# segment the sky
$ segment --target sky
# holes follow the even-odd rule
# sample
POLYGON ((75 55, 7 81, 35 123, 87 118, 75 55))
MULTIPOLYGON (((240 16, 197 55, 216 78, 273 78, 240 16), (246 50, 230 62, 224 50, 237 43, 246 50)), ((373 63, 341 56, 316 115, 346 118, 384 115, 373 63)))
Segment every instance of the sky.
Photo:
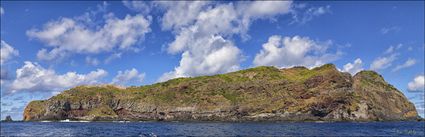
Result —
POLYGON ((391 84, 404 93, 409 100, 414 103, 420 115, 424 118, 424 5, 424 1, 410 2, 330 2, 268 1, 232 2, 224 1, 218 2, 208 1, 180 2, 158 1, 151 2, 135 1, 115 1, 65 2, 43 1, 39 2, 23 1, 1 1, 1 120, 10 114, 13 119, 21 120, 24 106, 33 100, 47 99, 65 90, 79 85, 112 84, 124 86, 136 86, 152 84, 179 77, 189 77, 220 74, 260 66, 274 66, 280 68, 303 66, 312 68, 328 63, 334 63, 340 71, 354 74, 362 70, 373 70, 378 72, 391 84))

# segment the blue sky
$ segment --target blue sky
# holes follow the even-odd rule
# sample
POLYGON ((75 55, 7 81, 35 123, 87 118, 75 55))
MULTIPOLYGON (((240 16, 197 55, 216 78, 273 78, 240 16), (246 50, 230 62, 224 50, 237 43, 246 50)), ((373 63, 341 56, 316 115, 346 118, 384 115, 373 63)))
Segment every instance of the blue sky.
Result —
POLYGON ((385 79, 402 91, 424 116, 424 2, 294 2, 288 1, 266 2, 159 2, 123 1, 103 2, 99 1, 85 2, 23 2, 1 1, 1 119, 10 114, 14 119, 22 119, 22 112, 25 105, 32 100, 46 99, 66 89, 79 85, 91 84, 142 85, 150 84, 178 77, 186 77, 224 73, 257 66, 266 65, 280 67, 302 66, 313 67, 328 63, 334 63, 340 70, 354 74, 359 71, 372 69, 382 74, 385 79))

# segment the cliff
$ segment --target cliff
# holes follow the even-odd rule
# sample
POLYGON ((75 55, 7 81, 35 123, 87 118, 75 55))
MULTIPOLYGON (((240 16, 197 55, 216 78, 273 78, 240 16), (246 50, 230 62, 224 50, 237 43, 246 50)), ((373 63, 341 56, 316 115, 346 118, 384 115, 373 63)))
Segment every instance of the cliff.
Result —
POLYGON ((285 69, 279 69, 272 67, 258 67, 220 75, 173 79, 165 82, 146 86, 122 88, 109 85, 103 86, 79 86, 65 91, 47 100, 33 101, 28 104, 24 111, 24 121, 50 120, 62 120, 66 119, 77 120, 128 120, 137 121, 141 120, 190 121, 376 121, 399 120, 417 120, 418 115, 414 106, 403 94, 387 82, 378 73, 371 71, 362 71, 353 76, 347 73, 340 72, 331 64, 327 64, 310 70, 303 67, 297 67, 285 69))

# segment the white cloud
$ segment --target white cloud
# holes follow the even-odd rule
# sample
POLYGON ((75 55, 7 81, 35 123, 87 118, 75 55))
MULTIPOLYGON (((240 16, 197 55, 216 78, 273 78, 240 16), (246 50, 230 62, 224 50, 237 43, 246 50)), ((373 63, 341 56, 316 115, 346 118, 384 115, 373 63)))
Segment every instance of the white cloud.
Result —
POLYGON ((145 77, 145 73, 140 73, 134 68, 130 69, 132 70, 125 70, 124 72, 120 71, 118 71, 118 74, 113 78, 112 83, 117 84, 126 84, 132 82, 141 82, 143 81, 145 77))
POLYGON ((416 60, 414 59, 409 58, 404 64, 397 65, 392 71, 394 72, 399 70, 402 69, 410 67, 416 64, 416 60))
POLYGON ((144 14, 146 14, 150 12, 151 10, 150 6, 147 2, 143 1, 131 1, 125 0, 123 1, 122 1, 124 5, 125 6, 130 9, 134 11, 140 12, 144 14))
POLYGON ((292 1, 255 1, 253 2, 240 2, 236 5, 237 7, 237 11, 242 17, 241 23, 243 27, 241 29, 241 33, 246 33, 252 21, 256 19, 260 19, 271 18, 277 15, 288 14, 291 10, 292 5, 292 1))
POLYGON ((258 53, 257 53, 253 63, 256 66, 270 65, 280 67, 305 66, 309 67, 313 67, 327 63, 332 61, 338 58, 338 53, 334 54, 326 53, 328 47, 331 43, 330 41, 323 43, 316 42, 307 37, 293 36, 295 37, 286 37, 282 38, 281 36, 276 35, 269 37, 268 42, 262 45, 263 49, 258 53))
POLYGON ((90 65, 95 66, 99 65, 100 62, 99 61, 97 58, 88 57, 87 56, 85 60, 86 62, 86 63, 90 65))
POLYGON ((107 75, 107 73, 105 70, 99 69, 86 74, 78 74, 75 72, 68 72, 64 74, 57 74, 54 70, 50 69, 46 69, 39 65, 39 64, 26 61, 24 66, 16 70, 16 78, 11 84, 9 89, 13 92, 22 91, 48 91, 48 92, 64 90, 64 89, 84 84, 94 84, 99 83, 99 80, 107 75))
POLYGON ((358 72, 362 70, 363 70, 363 64, 361 59, 359 58, 358 58, 353 62, 355 63, 347 63, 347 64, 343 66, 343 72, 348 72, 353 75, 354 75, 358 72))
POLYGON ((46 44, 47 48, 51 48, 51 50, 43 49, 40 50, 37 55, 38 59, 43 60, 51 60, 67 56, 70 53, 91 53, 93 54, 103 52, 107 52, 119 50, 126 50, 137 49, 136 43, 144 38, 145 34, 151 31, 149 27, 150 25, 150 19, 146 19, 143 15, 138 15, 132 16, 128 15, 123 19, 116 18, 112 14, 106 17, 105 25, 101 26, 93 26, 92 20, 87 18, 81 19, 61 18, 55 21, 51 21, 45 24, 42 29, 32 29, 27 31, 27 35, 31 38, 34 38, 39 40, 46 44))
POLYGON ((1 6, 0 8, 0 15, 3 15, 5 12, 3 8, 1 6))
POLYGON ((69 56, 67 51, 64 51, 58 48, 55 48, 49 51, 46 49, 42 49, 37 52, 37 59, 42 60, 50 61, 51 60, 60 60, 68 56, 69 56))
POLYGON ((423 92, 425 87, 424 86, 425 82, 424 79, 424 75, 420 75, 416 77, 415 76, 414 80, 408 83, 408 90, 411 91, 421 91, 423 92))
POLYGON ((197 41, 200 45, 202 42, 202 49, 199 44, 198 47, 190 47, 194 48, 186 51, 182 54, 182 58, 180 62, 180 66, 176 67, 174 71, 164 74, 158 81, 164 81, 173 78, 180 77, 184 77, 204 75, 209 75, 234 71, 239 69, 239 63, 241 56, 240 50, 236 47, 231 42, 226 40, 219 36, 213 36, 215 37, 200 39, 197 41))
POLYGON ((401 30, 401 28, 397 26, 392 26, 390 27, 385 27, 381 29, 381 33, 383 34, 387 34, 391 32, 397 32, 401 30))
POLYGON ((280 14, 285 14, 289 12, 291 7, 292 1, 256 1, 252 2, 242 2, 238 3, 237 7, 239 12, 245 12, 243 13, 238 13, 246 16, 248 16, 252 18, 260 18, 271 17, 280 14))
POLYGON ((211 2, 205 1, 195 1, 191 2, 187 1, 172 2, 166 1, 167 2, 158 1, 157 4, 164 8, 166 8, 166 12, 164 14, 162 18, 162 29, 167 30, 174 29, 178 29, 182 27, 185 27, 190 24, 193 24, 194 22, 197 18, 203 7, 204 7, 211 2))
POLYGON ((236 24, 232 24, 232 21, 237 20, 237 15, 235 9, 230 3, 229 5, 220 5, 213 9, 203 12, 199 13, 199 15, 196 21, 192 26, 182 29, 178 35, 177 33, 175 40, 170 44, 168 48, 168 52, 173 54, 181 52, 190 49, 201 48, 202 43, 200 43, 201 39, 207 39, 210 37, 214 37, 214 35, 218 35, 222 32, 222 35, 229 35, 239 31, 240 26, 236 24))
POLYGON ((307 5, 301 5, 299 4, 295 6, 296 7, 294 8, 298 10, 294 10, 291 11, 293 20, 291 23, 291 24, 295 23, 304 24, 312 20, 317 17, 321 16, 325 14, 331 13, 331 7, 330 5, 317 7, 313 7, 307 8, 307 5))
MULTIPOLYGON (((379 57, 374 60, 370 66, 370 69, 373 70, 377 71, 380 70, 385 69, 393 65, 393 62, 399 58, 397 57, 401 54, 398 52, 403 46, 403 44, 399 44, 395 46, 391 46, 383 52, 383 56, 379 57)), ((416 60, 412 59, 410 59, 406 61, 405 64, 399 65, 397 66, 392 70, 393 72, 398 70, 401 69, 412 66, 413 65, 416 63, 416 60)))
POLYGON ((196 1, 194 2, 175 2, 172 6, 158 2, 167 10, 162 18, 162 29, 167 30, 172 29, 176 35, 175 40, 168 45, 167 52, 171 54, 182 53, 182 58, 179 65, 174 70, 163 75, 158 81, 164 81, 172 78, 181 77, 186 77, 204 75, 210 75, 238 70, 242 56, 240 51, 229 38, 239 33, 243 38, 246 33, 250 24, 254 19, 267 18, 271 18, 277 15, 288 13, 291 2, 284 1, 268 2, 261 3, 255 2, 222 3, 212 3, 196 1), (262 9, 255 9, 255 7, 259 8, 258 5, 262 9))
POLYGON ((386 54, 390 54, 396 51, 397 50, 398 50, 402 47, 404 46, 401 44, 396 45, 398 46, 391 46, 383 53, 386 54))
POLYGON ((0 63, 1 65, 5 63, 6 61, 10 59, 14 56, 18 56, 19 54, 18 50, 15 49, 4 41, 2 39, 1 41, 1 48, 0 63))
POLYGON ((370 66, 370 69, 373 70, 378 70, 385 69, 391 66, 393 61, 397 59, 398 54, 391 54, 391 55, 383 57, 379 57, 374 60, 370 66))
POLYGON ((7 69, 2 68, 1 70, 0 68, 0 89, 3 90, 3 84, 9 81, 10 77, 8 72, 7 69))
POLYGON ((111 55, 104 60, 104 63, 107 64, 112 61, 112 60, 121 58, 122 54, 123 53, 115 53, 111 55))
POLYGON ((390 54, 390 53, 394 52, 394 46, 390 46, 384 53, 386 54, 390 54))

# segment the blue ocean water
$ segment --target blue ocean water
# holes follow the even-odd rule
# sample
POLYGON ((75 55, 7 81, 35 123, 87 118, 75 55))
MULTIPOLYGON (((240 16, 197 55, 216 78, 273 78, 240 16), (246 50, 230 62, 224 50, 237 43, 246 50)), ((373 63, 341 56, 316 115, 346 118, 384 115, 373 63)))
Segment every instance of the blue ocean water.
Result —
POLYGON ((298 123, 279 122, 275 123, 267 122, 252 122, 238 123, 216 122, 123 122, 90 122, 86 123, 80 122, 7 122, 9 123, 1 122, 1 136, 314 136, 401 136, 425 136, 425 122, 375 122, 359 123, 347 122, 325 123, 304 122, 298 123))

